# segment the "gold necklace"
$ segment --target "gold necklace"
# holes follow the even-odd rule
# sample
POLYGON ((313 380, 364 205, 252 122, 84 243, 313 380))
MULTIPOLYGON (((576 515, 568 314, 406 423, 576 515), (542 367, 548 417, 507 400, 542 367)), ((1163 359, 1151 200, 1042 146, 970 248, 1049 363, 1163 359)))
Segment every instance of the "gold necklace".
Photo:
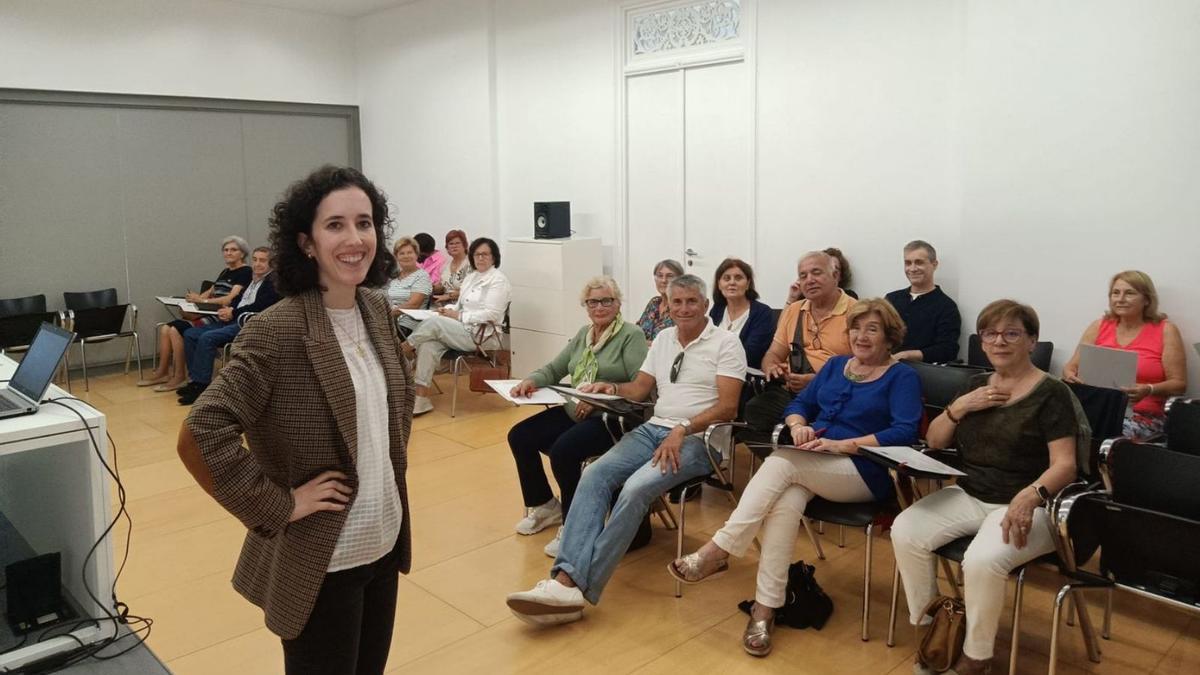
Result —
POLYGON ((847 362, 845 373, 846 378, 851 382, 860 383, 866 380, 875 373, 879 366, 870 366, 868 372, 864 374, 858 374, 852 370, 851 365, 858 359, 854 359, 851 361, 847 362))
POLYGON ((355 351, 359 358, 365 358, 365 353, 362 346, 361 331, 361 321, 357 320, 357 307, 351 314, 351 319, 355 326, 355 337, 352 339, 345 327, 341 325, 339 320, 333 320, 333 316, 330 315, 332 325, 335 329, 335 333, 340 332, 342 337, 353 342, 355 351))

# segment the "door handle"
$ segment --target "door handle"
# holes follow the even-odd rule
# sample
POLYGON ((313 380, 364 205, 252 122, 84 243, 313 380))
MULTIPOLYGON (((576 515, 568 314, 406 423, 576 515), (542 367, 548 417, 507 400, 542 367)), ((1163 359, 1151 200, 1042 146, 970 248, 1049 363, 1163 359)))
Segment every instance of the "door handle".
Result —
POLYGON ((693 249, 689 247, 685 250, 685 254, 688 256, 697 256, 700 254, 693 249))

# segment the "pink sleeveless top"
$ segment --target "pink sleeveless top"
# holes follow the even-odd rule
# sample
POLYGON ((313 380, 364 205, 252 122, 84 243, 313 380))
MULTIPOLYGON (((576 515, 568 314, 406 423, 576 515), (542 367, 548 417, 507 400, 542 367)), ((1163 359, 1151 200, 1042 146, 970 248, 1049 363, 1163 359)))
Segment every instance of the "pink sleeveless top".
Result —
MULTIPOLYGON (((1105 318, 1101 322, 1095 345, 1103 347, 1119 349, 1136 352, 1138 356, 1136 378, 1139 384, 1156 384, 1165 380, 1165 370, 1162 363, 1164 322, 1145 322, 1137 335, 1128 345, 1119 345, 1117 339, 1117 320, 1105 318)), ((1147 396, 1134 405, 1134 412, 1145 415, 1164 416, 1165 397, 1154 395, 1147 396)))

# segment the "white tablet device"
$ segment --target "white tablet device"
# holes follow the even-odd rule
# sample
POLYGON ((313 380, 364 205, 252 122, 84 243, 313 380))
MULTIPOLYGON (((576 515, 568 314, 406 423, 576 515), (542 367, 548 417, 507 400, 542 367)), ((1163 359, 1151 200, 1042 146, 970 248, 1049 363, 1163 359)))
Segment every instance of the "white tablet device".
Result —
POLYGON ((1079 378, 1086 384, 1099 387, 1113 388, 1130 387, 1136 383, 1137 359, 1136 352, 1090 345, 1080 345, 1079 378))

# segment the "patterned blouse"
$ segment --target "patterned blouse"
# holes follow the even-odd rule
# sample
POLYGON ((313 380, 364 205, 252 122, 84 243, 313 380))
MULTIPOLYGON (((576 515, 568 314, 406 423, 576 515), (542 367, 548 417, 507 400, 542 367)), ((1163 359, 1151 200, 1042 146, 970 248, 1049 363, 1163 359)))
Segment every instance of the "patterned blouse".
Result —
POLYGON ((654 296, 647 304, 637 323, 646 336, 647 342, 651 342, 663 329, 671 327, 675 325, 668 313, 668 308, 664 303, 661 296, 654 296))

